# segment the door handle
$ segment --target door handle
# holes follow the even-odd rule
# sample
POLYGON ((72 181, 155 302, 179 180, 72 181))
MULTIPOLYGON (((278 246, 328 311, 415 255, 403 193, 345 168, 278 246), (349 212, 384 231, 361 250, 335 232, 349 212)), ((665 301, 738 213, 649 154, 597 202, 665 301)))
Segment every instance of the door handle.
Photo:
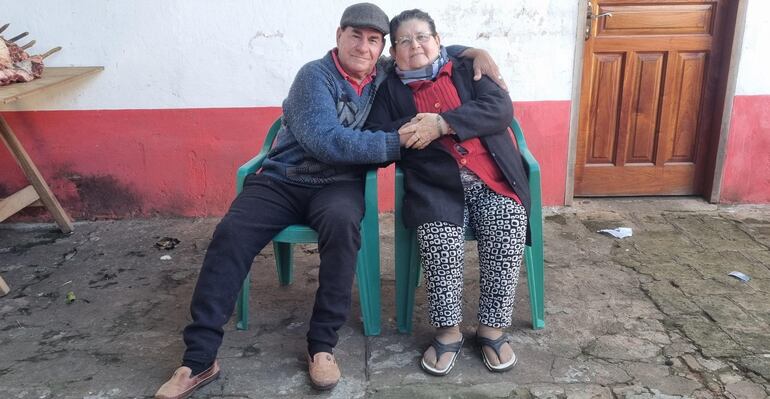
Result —
POLYGON ((586 41, 590 39, 592 23, 592 20, 607 17, 611 17, 614 15, 610 12, 606 12, 598 14, 593 14, 593 5, 590 0, 587 4, 585 35, 584 38, 586 41))
POLYGON ((590 19, 596 19, 604 17, 611 17, 614 15, 610 12, 604 12, 606 13, 596 14, 589 14, 588 17, 590 19))

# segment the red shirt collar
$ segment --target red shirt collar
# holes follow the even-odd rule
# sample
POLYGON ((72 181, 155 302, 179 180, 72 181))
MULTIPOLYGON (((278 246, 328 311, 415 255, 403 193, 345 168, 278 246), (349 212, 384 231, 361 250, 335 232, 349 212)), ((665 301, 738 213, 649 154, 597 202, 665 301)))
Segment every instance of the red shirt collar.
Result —
POLYGON ((338 49, 334 48, 331 52, 335 65, 340 74, 346 79, 357 92, 359 96, 362 94, 363 89, 368 83, 372 82, 376 74, 376 63, 370 74, 363 79, 360 83, 354 78, 349 75, 342 67, 339 61, 338 53, 338 49))

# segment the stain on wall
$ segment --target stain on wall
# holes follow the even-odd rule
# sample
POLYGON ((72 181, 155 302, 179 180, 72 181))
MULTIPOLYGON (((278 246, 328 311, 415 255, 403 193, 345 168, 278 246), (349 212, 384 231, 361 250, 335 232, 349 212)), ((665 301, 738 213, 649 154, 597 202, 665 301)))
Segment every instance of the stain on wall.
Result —
POLYGON ((69 179, 76 187, 79 198, 77 205, 82 218, 105 218, 132 217, 142 214, 142 202, 140 196, 130 187, 113 176, 104 175, 102 176, 74 176, 69 179))

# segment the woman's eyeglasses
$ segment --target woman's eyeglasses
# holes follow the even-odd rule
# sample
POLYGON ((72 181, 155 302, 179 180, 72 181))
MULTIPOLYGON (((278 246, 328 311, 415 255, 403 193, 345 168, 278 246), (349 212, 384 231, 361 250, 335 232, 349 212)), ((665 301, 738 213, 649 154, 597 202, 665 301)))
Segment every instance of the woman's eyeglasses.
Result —
POLYGON ((413 37, 411 36, 404 36, 397 38, 396 43, 398 46, 405 47, 411 46, 413 40, 420 44, 426 43, 433 35, 429 33, 419 33, 413 37))

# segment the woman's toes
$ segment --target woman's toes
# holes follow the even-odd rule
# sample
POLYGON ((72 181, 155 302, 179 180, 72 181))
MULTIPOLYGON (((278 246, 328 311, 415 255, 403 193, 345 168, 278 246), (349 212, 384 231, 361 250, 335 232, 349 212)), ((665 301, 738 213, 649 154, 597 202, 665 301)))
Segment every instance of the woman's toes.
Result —
POLYGON ((497 366, 501 364, 509 362, 513 357, 514 352, 512 348, 509 343, 504 343, 500 348, 500 356, 496 353, 494 349, 488 346, 483 346, 482 349, 485 353, 488 360, 493 366, 497 366))
POLYGON ((450 365, 453 354, 451 353, 443 353, 436 366, 436 368, 440 369, 444 369, 450 365))
POLYGON ((426 364, 430 365, 435 368, 435 367, 439 366, 437 365, 435 349, 431 346, 424 352, 423 356, 423 360, 424 360, 426 364))
POLYGON ((499 359, 496 353, 491 347, 485 346, 481 348, 485 353, 486 357, 490 363, 494 366, 501 364, 499 359))

